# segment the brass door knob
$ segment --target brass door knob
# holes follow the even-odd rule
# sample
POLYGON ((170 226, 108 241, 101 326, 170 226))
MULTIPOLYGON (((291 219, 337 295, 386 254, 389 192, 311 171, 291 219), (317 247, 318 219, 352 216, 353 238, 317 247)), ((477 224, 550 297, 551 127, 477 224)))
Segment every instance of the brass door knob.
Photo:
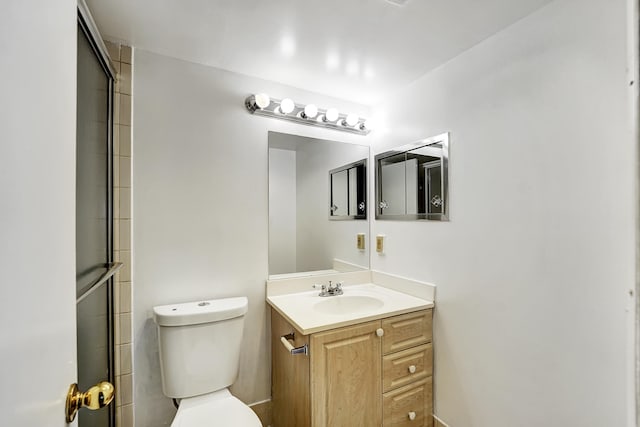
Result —
POLYGON ((74 420, 77 412, 80 408, 85 407, 91 410, 99 409, 108 405, 113 399, 115 395, 115 387, 110 383, 105 381, 97 384, 84 393, 79 391, 76 382, 70 386, 66 401, 66 422, 69 423, 74 420))

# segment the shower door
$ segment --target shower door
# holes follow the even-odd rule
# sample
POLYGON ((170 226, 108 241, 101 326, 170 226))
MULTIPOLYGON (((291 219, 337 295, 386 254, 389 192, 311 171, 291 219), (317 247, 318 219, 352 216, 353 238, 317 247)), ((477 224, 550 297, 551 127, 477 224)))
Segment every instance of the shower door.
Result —
MULTIPOLYGON (((76 173, 76 284, 78 388, 83 392, 103 380, 114 384, 113 336, 113 274, 119 265, 113 262, 112 247, 112 119, 113 77, 106 58, 102 55, 83 17, 79 14, 77 36, 77 118, 76 173)), ((115 403, 101 409, 92 411, 84 410, 78 412, 79 427, 113 427, 115 423, 115 403)))

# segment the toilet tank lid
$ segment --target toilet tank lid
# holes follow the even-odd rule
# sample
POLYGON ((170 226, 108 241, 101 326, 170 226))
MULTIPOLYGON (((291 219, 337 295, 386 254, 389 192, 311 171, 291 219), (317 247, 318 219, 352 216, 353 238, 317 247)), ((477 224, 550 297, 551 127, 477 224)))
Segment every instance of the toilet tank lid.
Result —
POLYGON ((154 315, 154 319, 157 325, 162 326, 180 326, 201 324, 239 317, 245 314, 248 308, 248 299, 245 297, 232 297, 234 298, 217 299, 159 306, 153 307, 154 315))

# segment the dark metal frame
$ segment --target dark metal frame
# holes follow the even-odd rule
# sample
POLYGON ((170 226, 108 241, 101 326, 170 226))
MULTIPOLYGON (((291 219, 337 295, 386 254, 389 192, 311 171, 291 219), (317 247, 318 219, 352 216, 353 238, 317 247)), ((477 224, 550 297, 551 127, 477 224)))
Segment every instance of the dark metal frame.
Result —
MULTIPOLYGON (((105 274, 90 287, 84 291, 82 295, 78 295, 78 302, 103 285, 108 287, 107 295, 108 321, 108 340, 109 382, 115 384, 115 365, 114 361, 115 339, 114 316, 114 286, 113 275, 119 267, 113 261, 113 139, 114 91, 116 74, 109 58, 106 48, 84 1, 78 1, 78 25, 87 38, 109 81, 108 96, 107 145, 107 217, 107 253, 108 263, 105 267, 110 275, 105 274)), ((115 427, 115 404, 108 406, 110 427, 115 427)))
MULTIPOLYGON (((367 193, 368 189, 367 182, 368 175, 367 174, 367 159, 363 159, 358 161, 347 164, 329 171, 329 220, 339 221, 342 220, 366 220, 368 207, 367 204, 367 193), (333 187, 332 174, 351 169, 358 166, 362 166, 363 170, 362 176, 358 178, 365 180, 361 183, 359 180, 357 187, 357 191, 362 192, 361 197, 361 201, 365 203, 364 213, 353 215, 349 214, 345 215, 332 215, 331 207, 333 204, 333 187)), ((348 193, 347 205, 349 206, 351 194, 348 193)))

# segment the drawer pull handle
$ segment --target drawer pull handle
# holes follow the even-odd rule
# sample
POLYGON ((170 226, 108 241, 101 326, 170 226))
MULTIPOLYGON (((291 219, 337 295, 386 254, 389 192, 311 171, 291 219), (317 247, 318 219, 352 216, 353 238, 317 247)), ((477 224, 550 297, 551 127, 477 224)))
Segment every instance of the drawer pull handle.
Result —
POLYGON ((408 371, 412 374, 416 372, 416 367, 415 365, 411 365, 410 367, 409 365, 408 371))
POLYGON ((412 411, 408 413, 408 416, 409 420, 414 421, 416 417, 416 413, 412 411))
POLYGON ((384 330, 382 328, 378 328, 376 331, 376 335, 379 337, 382 337, 384 334, 384 330))

